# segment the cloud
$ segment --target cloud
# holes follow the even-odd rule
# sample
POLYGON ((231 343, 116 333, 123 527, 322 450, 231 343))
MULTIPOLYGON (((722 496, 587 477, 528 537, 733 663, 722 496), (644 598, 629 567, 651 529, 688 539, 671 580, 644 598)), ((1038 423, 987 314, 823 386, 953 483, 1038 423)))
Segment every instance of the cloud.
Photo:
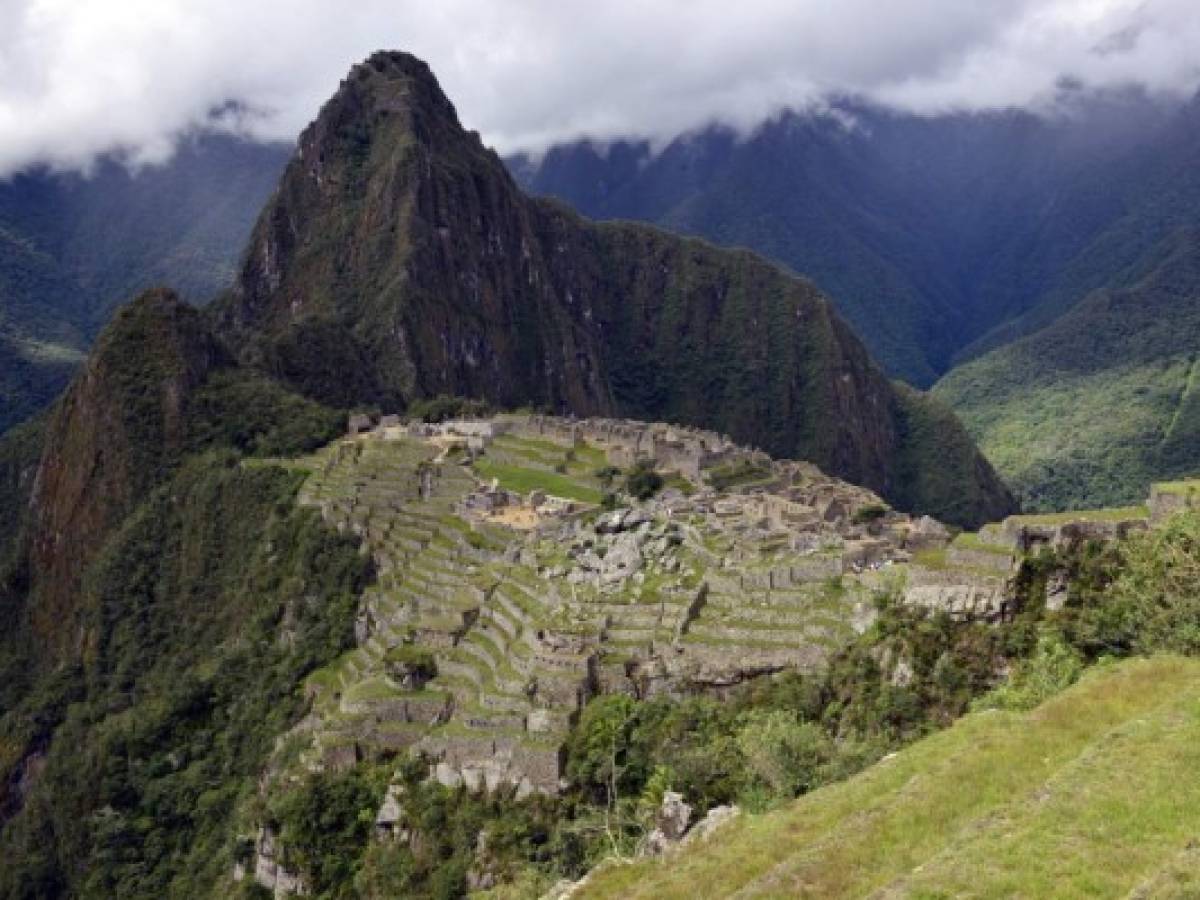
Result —
POLYGON ((118 152, 135 165, 167 158, 180 134, 198 126, 224 127, 269 139, 293 139, 352 64, 377 49, 406 49, 430 61, 465 122, 501 150, 537 149, 571 137, 670 136, 715 120, 746 129, 785 107, 802 108, 831 93, 860 95, 916 112, 1044 105, 1063 82, 1096 88, 1139 84, 1154 92, 1191 93, 1200 83, 1200 7, 1192 0, 740 0, 393 0, 0 0, 0 175, 38 162, 61 168, 85 168, 99 153, 118 152))

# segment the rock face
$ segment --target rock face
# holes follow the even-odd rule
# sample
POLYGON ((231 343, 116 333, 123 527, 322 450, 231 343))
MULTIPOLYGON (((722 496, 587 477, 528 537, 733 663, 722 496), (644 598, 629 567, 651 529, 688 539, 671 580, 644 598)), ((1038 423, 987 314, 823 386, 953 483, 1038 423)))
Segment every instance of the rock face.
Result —
POLYGON ((231 363, 231 359, 211 334, 199 313, 168 290, 147 292, 120 312, 99 340, 89 362, 60 401, 49 423, 31 501, 32 512, 30 557, 35 601, 31 606, 34 630, 46 646, 60 651, 81 638, 72 627, 82 572, 123 518, 182 452, 186 434, 186 414, 191 393, 214 369, 231 363))
POLYGON ((679 793, 666 791, 655 819, 655 827, 647 838, 645 852, 649 855, 660 855, 678 844, 683 838, 691 822, 692 808, 679 793))
POLYGON ((243 355, 318 397, 345 405, 370 402, 397 409, 416 399, 443 393, 486 398, 505 405, 539 404, 584 415, 620 413, 643 419, 703 424, 780 456, 807 458, 832 473, 874 489, 901 505, 945 516, 949 493, 966 504, 950 517, 967 524, 1009 513, 1010 497, 952 418, 935 434, 913 419, 922 401, 894 388, 816 288, 745 251, 727 251, 630 223, 591 224, 558 204, 524 197, 495 154, 462 127, 426 65, 406 54, 380 53, 355 68, 304 134, 277 192, 257 224, 234 289, 216 304, 216 315, 243 355))

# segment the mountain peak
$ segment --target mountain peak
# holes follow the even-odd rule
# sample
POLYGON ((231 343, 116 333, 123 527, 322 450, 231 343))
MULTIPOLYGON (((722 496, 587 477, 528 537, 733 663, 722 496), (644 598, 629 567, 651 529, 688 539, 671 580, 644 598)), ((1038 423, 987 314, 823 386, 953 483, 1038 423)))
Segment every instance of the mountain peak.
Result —
POLYGON ((932 463, 920 423, 946 419, 940 437, 961 432, 952 416, 899 395, 816 288, 747 251, 726 250, 634 223, 591 223, 561 205, 522 195, 497 155, 464 129, 427 66, 405 53, 381 53, 354 68, 305 134, 274 198, 258 221, 234 289, 216 305, 216 315, 241 354, 311 397, 342 407, 370 404, 398 412, 417 400, 442 395, 484 398, 501 407, 533 405, 576 415, 616 415, 705 426, 778 456, 805 458, 833 474, 880 491, 893 502, 967 523, 1005 513, 1012 502, 963 434, 952 463, 932 463))
POLYGON ((301 136, 301 149, 318 149, 323 139, 340 138, 362 148, 371 141, 380 130, 393 130, 398 122, 420 143, 462 134, 455 107, 442 90, 433 72, 425 62, 410 54, 398 51, 379 51, 352 68, 334 95, 322 108, 317 118, 301 136))

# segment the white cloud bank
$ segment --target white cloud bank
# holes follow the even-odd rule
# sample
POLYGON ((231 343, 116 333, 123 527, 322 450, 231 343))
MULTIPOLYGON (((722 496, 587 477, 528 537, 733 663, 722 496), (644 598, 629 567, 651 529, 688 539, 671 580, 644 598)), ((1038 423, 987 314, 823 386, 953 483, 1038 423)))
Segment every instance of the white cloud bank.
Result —
POLYGON ((1195 0, 619 0, 0 0, 0 175, 39 162, 62 168, 84 168, 99 153, 117 150, 136 163, 166 159, 178 135, 226 110, 221 119, 262 138, 292 139, 352 65, 377 49, 406 49, 429 61, 465 122, 501 150, 537 149, 572 137, 671 136, 715 119, 748 128, 785 106, 800 107, 830 93, 852 93, 918 112, 1037 105, 1065 78, 1093 88, 1141 85, 1154 92, 1191 93, 1200 85, 1200 3, 1195 0))

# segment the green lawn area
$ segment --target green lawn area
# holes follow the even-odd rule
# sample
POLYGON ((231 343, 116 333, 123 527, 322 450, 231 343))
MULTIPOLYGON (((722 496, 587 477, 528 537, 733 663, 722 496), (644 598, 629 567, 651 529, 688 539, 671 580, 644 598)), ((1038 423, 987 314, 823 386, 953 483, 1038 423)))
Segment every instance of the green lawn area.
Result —
POLYGON ((807 897, 1058 897, 1195 896, 1195 853, 1189 850, 1200 829, 1200 753, 1200 661, 1161 656, 1092 669, 1078 684, 1029 713, 990 712, 973 714, 850 779, 816 791, 782 809, 759 816, 743 816, 714 839, 662 861, 644 861, 600 870, 576 896, 584 898, 807 897))
POLYGON ((1161 493, 1184 495, 1194 494, 1200 492, 1200 479, 1191 479, 1187 480, 1154 483, 1153 487, 1161 493))
POLYGON ((977 533, 963 532, 954 539, 951 546, 958 549, 985 552, 1007 557, 1013 555, 1015 551, 1012 547, 991 543, 981 539, 977 533))
POLYGON ((949 567, 946 548, 926 548, 913 553, 912 562, 917 565, 934 570, 943 570, 949 567))
POLYGON ((494 462, 486 458, 475 462, 474 469, 480 477, 489 480, 495 478, 504 489, 523 494, 540 489, 547 494, 597 505, 603 497, 599 489, 583 483, 572 477, 558 473, 494 462))
POLYGON ((1100 522, 1116 522, 1148 517, 1149 511, 1145 505, 1041 514, 1022 515, 1011 517, 1018 523, 1028 525, 1056 525, 1079 521, 1100 522))

